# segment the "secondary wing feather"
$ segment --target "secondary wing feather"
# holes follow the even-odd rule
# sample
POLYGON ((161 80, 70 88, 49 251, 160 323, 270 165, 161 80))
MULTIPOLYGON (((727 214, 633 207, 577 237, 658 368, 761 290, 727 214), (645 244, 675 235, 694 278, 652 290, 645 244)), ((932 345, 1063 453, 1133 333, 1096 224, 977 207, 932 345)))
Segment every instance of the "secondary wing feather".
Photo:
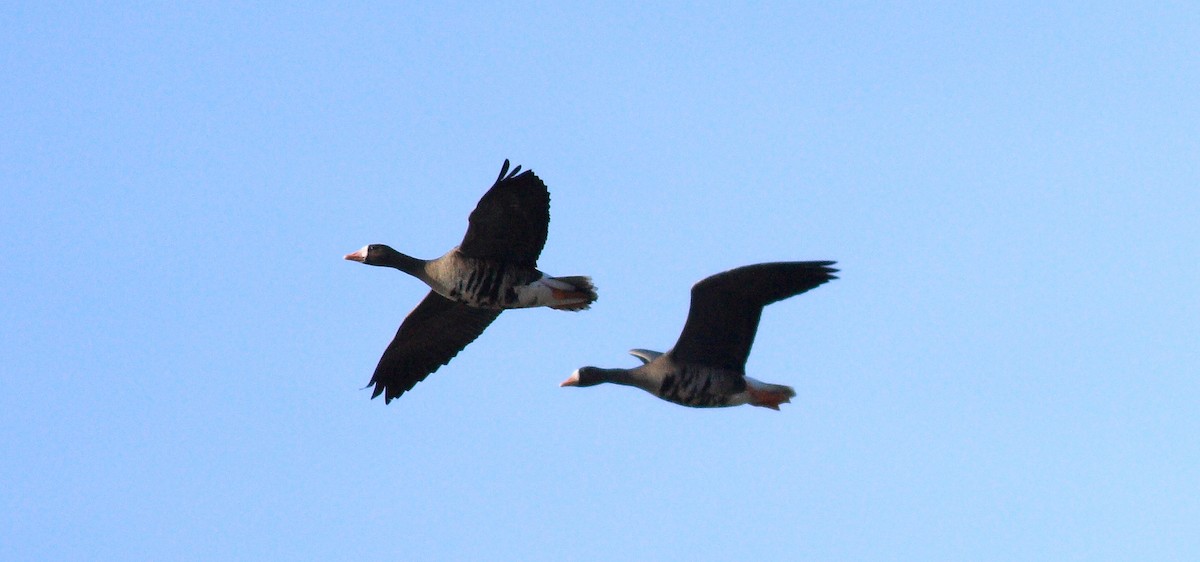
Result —
POLYGON ((384 393, 385 404, 405 393, 441 366, 447 364, 453 357, 481 334, 500 314, 501 310, 475 308, 449 300, 431 291, 403 321, 394 338, 383 354, 368 386, 374 385, 372 399, 384 393))
POLYGON ((544 183, 530 170, 520 173, 520 166, 508 173, 509 161, 505 160, 497 181, 481 199, 469 217, 469 227, 459 248, 460 252, 469 257, 505 261, 527 267, 534 267, 546 242, 549 220, 549 193, 544 183))
POLYGON ((743 371, 756 334, 763 306, 800 294, 836 278, 832 274, 838 270, 827 267, 836 263, 831 261, 811 261, 807 262, 780 262, 759 264, 741 267, 705 278, 693 286, 689 313, 680 337, 671 353, 680 361, 743 371))

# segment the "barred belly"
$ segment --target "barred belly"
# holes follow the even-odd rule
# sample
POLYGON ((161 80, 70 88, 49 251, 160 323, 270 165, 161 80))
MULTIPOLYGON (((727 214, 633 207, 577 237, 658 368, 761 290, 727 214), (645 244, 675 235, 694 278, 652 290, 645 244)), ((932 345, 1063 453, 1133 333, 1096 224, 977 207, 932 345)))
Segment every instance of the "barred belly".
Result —
POLYGON ((518 308, 532 305, 522 303, 517 289, 540 277, 542 273, 502 263, 480 260, 462 260, 461 265, 468 266, 461 269, 462 274, 456 276, 455 280, 442 294, 448 298, 474 307, 496 309, 518 308))
POLYGON ((722 369, 681 365, 678 370, 665 376, 658 394, 661 398, 681 405, 693 407, 723 407, 741 404, 745 402, 732 400, 746 389, 744 377, 741 373, 722 369))

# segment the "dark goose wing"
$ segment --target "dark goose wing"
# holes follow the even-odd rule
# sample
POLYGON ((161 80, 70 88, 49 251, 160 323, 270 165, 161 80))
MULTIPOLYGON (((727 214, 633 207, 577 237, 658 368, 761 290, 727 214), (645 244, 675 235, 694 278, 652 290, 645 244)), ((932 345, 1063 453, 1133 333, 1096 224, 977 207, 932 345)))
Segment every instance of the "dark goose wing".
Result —
POLYGON ((836 278, 831 274, 838 270, 829 268, 833 261, 765 263, 741 267, 711 276, 695 284, 692 289, 689 313, 681 335, 672 352, 673 356, 680 361, 743 371, 753 342, 764 306, 804 292, 836 278))
POLYGON ((368 386, 374 385, 372 399, 384 393, 386 403, 406 392, 441 366, 446 364, 461 350, 480 335, 500 314, 501 310, 475 308, 451 301, 431 291, 403 321, 396 335, 383 354, 368 386))
POLYGON ((510 262, 525 267, 536 267, 536 261, 546 241, 549 221, 549 193, 544 183, 531 171, 520 172, 519 165, 509 174, 509 161, 505 160, 496 182, 480 200, 469 218, 469 227, 459 249, 465 256, 510 262))

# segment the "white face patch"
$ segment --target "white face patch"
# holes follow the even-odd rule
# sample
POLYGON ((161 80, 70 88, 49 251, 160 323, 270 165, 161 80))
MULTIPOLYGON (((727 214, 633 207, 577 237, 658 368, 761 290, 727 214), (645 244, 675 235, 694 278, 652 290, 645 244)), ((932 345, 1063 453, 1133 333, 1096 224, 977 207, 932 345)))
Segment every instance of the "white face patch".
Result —
POLYGON ((357 261, 365 263, 368 253, 369 244, 356 251, 349 254, 345 256, 345 259, 350 260, 357 261))
POLYGON ((568 379, 560 383, 560 387, 573 386, 577 386, 579 381, 579 369, 576 369, 571 375, 568 379))

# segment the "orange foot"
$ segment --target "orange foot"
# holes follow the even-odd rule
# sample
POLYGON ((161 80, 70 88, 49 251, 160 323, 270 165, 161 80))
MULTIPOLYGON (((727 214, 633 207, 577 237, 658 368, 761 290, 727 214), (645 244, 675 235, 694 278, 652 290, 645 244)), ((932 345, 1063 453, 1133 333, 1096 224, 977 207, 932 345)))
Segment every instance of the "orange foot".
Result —
POLYGON ((550 305, 550 308, 558 310, 566 310, 573 311, 585 309, 589 307, 588 298, 589 300, 589 294, 579 291, 570 291, 551 288, 552 297, 557 301, 573 300, 582 299, 582 302, 567 304, 556 304, 550 305))
POLYGON ((751 387, 747 389, 750 396, 749 403, 754 406, 765 407, 776 411, 780 410, 779 405, 785 403, 790 403, 791 394, 788 392, 757 389, 751 387))

